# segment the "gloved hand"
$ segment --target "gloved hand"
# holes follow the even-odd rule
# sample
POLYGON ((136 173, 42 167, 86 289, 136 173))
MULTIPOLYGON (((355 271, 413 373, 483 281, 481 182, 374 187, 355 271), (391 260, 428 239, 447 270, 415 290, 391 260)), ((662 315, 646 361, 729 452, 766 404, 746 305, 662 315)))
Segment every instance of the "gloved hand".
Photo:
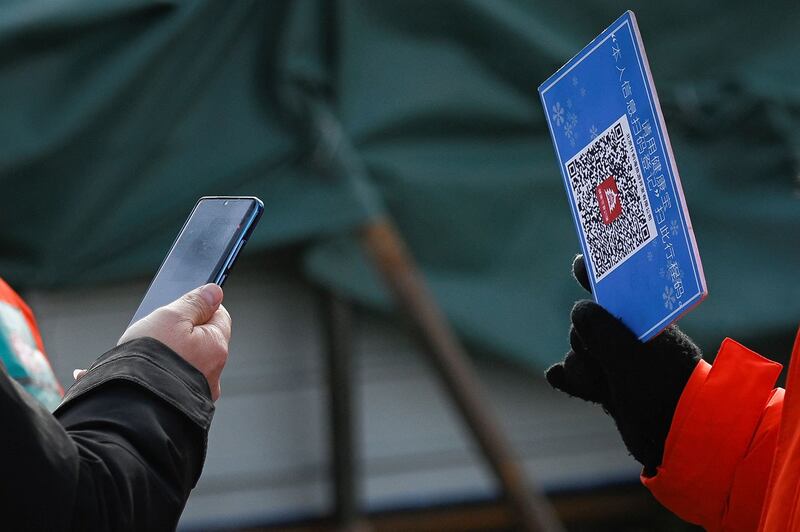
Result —
MULTIPOLYGON (((545 376, 550 385, 572 396, 600 404, 608 414, 612 416, 627 448, 634 458, 645 466, 645 475, 654 476, 656 467, 661 464, 665 442, 679 398, 694 369, 701 358, 700 349, 674 324, 644 344, 619 320, 592 300, 579 300, 574 306, 571 313, 570 350, 563 361, 550 367, 545 376)), ((586 290, 591 291, 583 256, 578 254, 573 263, 573 275, 586 290)))

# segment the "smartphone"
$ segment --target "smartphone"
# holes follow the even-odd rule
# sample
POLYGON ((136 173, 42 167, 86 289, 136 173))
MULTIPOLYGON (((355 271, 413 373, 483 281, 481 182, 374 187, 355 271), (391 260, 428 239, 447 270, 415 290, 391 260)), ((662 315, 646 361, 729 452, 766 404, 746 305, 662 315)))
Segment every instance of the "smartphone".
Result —
POLYGON ((157 272, 130 323, 134 323, 154 310, 171 302, 197 287, 209 283, 223 285, 234 263, 260 218, 264 208, 262 201, 255 197, 241 197, 207 196, 198 200, 157 272))

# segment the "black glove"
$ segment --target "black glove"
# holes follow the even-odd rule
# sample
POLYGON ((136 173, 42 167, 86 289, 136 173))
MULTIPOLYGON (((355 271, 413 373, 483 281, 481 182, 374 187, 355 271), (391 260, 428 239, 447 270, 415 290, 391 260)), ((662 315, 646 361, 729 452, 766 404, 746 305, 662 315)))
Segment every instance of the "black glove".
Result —
MULTIPOLYGON (((563 361, 548 368, 545 376, 551 386, 570 395, 600 404, 608 414, 612 416, 627 448, 634 458, 644 466, 646 475, 652 476, 662 460, 665 442, 679 398, 694 369, 701 358, 700 349, 682 332, 675 326, 671 326, 646 343, 642 343, 624 324, 594 301, 580 300, 574 306, 571 313, 570 350, 563 361)), ((578 254, 573 263, 573 275, 585 289, 591 291, 583 256, 578 254)))

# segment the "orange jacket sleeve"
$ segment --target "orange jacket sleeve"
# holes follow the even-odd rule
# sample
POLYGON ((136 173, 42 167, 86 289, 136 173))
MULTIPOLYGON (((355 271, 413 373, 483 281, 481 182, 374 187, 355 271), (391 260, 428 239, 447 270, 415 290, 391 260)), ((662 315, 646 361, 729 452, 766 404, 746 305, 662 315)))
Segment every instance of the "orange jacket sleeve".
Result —
POLYGON ((725 339, 713 366, 701 361, 693 373, 679 401, 665 445, 664 458, 654 477, 641 477, 644 484, 662 504, 682 518, 712 531, 757 530, 777 439, 783 401, 783 390, 772 388, 783 366, 766 359, 730 339, 725 339))

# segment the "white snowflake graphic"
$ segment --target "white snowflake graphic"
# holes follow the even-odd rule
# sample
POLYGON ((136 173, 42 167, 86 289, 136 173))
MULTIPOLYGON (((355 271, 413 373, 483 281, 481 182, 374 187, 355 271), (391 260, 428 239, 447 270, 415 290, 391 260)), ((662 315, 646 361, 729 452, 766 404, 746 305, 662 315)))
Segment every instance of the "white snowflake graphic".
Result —
POLYGON ((570 109, 572 108, 572 101, 571 99, 567 99, 566 104, 567 108, 570 109))
POLYGON ((579 137, 576 127, 578 123, 578 118, 576 114, 572 112, 568 112, 563 123, 563 129, 565 135, 569 141, 571 146, 575 146, 577 138, 579 137))
POLYGON ((577 76, 573 76, 572 78, 572 82, 573 86, 577 86, 579 82, 577 76))
POLYGON ((673 236, 674 236, 678 235, 679 231, 679 222, 677 219, 673 219, 671 223, 671 232, 673 236))
POLYGON ((650 250, 648 250, 646 254, 647 260, 650 262, 652 262, 654 258, 654 253, 650 250))
POLYGON ((577 123, 578 119, 577 115, 573 112, 571 112, 567 114, 567 118, 574 127, 577 123))
POLYGON ((592 125, 590 128, 589 133, 590 139, 592 140, 598 137, 598 130, 596 126, 592 125))
POLYGON ((662 295, 664 302, 664 306, 669 310, 673 310, 676 303, 676 299, 673 288, 669 286, 666 286, 664 291, 662 295))
POLYGON ((585 97, 587 93, 587 91, 585 87, 581 87, 580 92, 581 97, 585 97))
POLYGON ((552 109, 553 113, 552 114, 552 118, 556 125, 560 127, 564 122, 564 115, 565 111, 563 107, 561 106, 560 102, 556 102, 552 109))

